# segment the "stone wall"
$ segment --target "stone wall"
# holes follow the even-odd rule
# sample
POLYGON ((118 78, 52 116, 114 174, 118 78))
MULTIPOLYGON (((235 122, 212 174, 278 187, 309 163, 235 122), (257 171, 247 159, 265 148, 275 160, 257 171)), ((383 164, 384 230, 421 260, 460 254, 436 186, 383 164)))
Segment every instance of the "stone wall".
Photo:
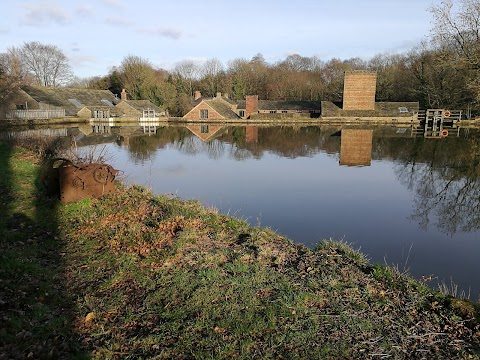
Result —
POLYGON ((124 115, 132 117, 138 117, 142 116, 142 113, 136 109, 134 108, 125 101, 120 101, 115 107, 121 111, 124 115))

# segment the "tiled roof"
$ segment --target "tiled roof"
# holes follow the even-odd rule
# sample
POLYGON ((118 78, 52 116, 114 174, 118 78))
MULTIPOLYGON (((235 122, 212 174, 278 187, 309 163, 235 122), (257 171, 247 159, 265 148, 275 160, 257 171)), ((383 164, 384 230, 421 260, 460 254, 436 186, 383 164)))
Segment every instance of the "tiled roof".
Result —
POLYGON ((405 117, 412 116, 412 112, 418 112, 419 108, 419 102, 376 102, 374 110, 342 110, 342 103, 335 103, 328 101, 322 101, 321 104, 322 108, 321 117, 328 117, 342 116, 349 117, 370 117, 399 116, 405 117), (399 109, 402 108, 402 111, 399 109))
POLYGON ((158 113, 162 111, 159 107, 154 104, 149 100, 123 100, 128 104, 137 110, 142 111, 142 110, 151 109, 158 113))
POLYGON ((22 89, 26 93, 32 98, 38 102, 45 103, 54 106, 64 108, 66 112, 66 115, 74 116, 82 108, 86 106, 105 106, 105 103, 101 100, 107 100, 113 103, 117 100, 114 95, 114 94, 107 90, 97 90, 73 88, 56 88, 33 86, 23 86, 22 89))
POLYGON ((378 111, 391 111, 395 112, 396 111, 398 112, 399 107, 405 107, 410 113, 413 111, 418 111, 419 109, 419 102, 376 102, 375 105, 375 110, 378 111))
MULTIPOLYGON (((280 101, 262 100, 258 100, 258 109, 263 111, 272 110, 294 110, 298 111, 305 110, 320 110, 321 106, 320 102, 316 101, 280 101)), ((237 108, 242 110, 246 109, 246 101, 240 101, 237 108)))
POLYGON ((226 119, 232 119, 239 118, 239 117, 232 109, 228 104, 221 100, 217 98, 214 98, 210 100, 203 100, 223 117, 226 119))

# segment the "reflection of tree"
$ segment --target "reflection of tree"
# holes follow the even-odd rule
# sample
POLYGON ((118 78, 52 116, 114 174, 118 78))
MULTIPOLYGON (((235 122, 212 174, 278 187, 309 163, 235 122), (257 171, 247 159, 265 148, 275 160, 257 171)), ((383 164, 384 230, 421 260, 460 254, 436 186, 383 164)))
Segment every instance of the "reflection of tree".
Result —
POLYGON ((142 163, 148 160, 153 157, 155 153, 158 148, 158 143, 154 137, 144 136, 136 136, 130 138, 129 149, 129 153, 134 163, 142 163))
POLYGON ((236 146, 232 146, 230 149, 230 157, 238 161, 248 160, 247 159, 253 158, 253 156, 252 152, 246 149, 243 149, 236 146))
POLYGON ((158 149, 163 148, 168 144, 176 141, 182 143, 184 139, 188 139, 189 133, 186 129, 179 127, 159 127, 154 136, 146 135, 139 135, 131 136, 129 142, 129 152, 134 163, 141 163, 146 161, 153 157, 158 149))
POLYGON ((188 155, 194 155, 200 152, 200 150, 198 146, 198 139, 196 138, 192 135, 193 136, 187 137, 178 142, 175 142, 175 147, 180 151, 188 155))
POLYGON ((227 148, 224 144, 231 144, 229 155, 236 160, 244 160, 250 158, 260 159, 266 151, 285 157, 294 158, 299 157, 312 156, 321 151, 339 153, 340 140, 331 136, 338 128, 330 128, 322 129, 317 126, 281 126, 258 128, 258 141, 252 142, 246 142, 245 127, 233 127, 223 133, 216 139, 204 142, 192 134, 186 127, 178 126, 160 127, 154 136, 136 136, 131 138, 130 151, 134 160, 139 161, 144 161, 153 156, 156 150, 170 144, 175 148, 187 155, 205 154, 212 159, 219 159, 225 152, 227 148))
POLYGON ((217 159, 221 158, 225 151, 224 143, 220 141, 216 140, 214 140, 203 144, 207 149, 207 153, 209 158, 213 159, 217 159))
POLYGON ((221 137, 223 141, 230 142, 234 144, 235 149, 232 149, 231 156, 236 159, 243 160, 250 157, 259 158, 267 151, 283 157, 295 158, 300 157, 312 156, 323 150, 322 148, 336 129, 330 129, 323 131, 319 126, 277 126, 273 127, 260 127, 258 130, 258 141, 254 142, 245 142, 245 127, 239 127, 221 137))
POLYGON ((174 143, 174 147, 175 147, 180 151, 188 155, 194 155, 203 153, 207 155, 210 159, 217 159, 221 158, 225 151, 224 144, 220 141, 215 140, 207 142, 204 142, 195 136, 191 135, 192 136, 184 138, 180 141, 174 143))
POLYGON ((433 217, 436 223, 437 228, 446 233, 452 235, 457 231, 470 232, 480 229, 480 148, 475 139, 447 139, 443 141, 416 142, 407 158, 396 169, 398 179, 417 195, 415 199, 415 210, 411 218, 417 221, 422 228, 426 228, 433 217))

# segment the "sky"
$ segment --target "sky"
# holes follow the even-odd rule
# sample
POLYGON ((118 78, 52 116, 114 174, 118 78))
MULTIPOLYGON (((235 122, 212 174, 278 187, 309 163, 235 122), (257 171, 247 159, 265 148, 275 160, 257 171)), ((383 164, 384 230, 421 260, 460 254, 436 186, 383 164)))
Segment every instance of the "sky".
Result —
POLYGON ((178 62, 189 60, 201 63, 214 57, 227 66, 229 61, 239 58, 250 59, 260 52, 267 62, 272 64, 292 54, 309 57, 316 56, 324 62, 333 58, 344 59, 358 57, 367 60, 376 54, 406 52, 429 37, 432 17, 428 9, 433 5, 438 5, 440 0, 243 0, 237 1, 219 0, 1 0, 0 5, 0 54, 12 47, 20 47, 27 42, 37 41, 43 44, 55 45, 68 57, 74 73, 81 78, 107 75, 112 68, 119 65, 126 56, 135 55, 147 60, 155 67, 171 70, 178 62))

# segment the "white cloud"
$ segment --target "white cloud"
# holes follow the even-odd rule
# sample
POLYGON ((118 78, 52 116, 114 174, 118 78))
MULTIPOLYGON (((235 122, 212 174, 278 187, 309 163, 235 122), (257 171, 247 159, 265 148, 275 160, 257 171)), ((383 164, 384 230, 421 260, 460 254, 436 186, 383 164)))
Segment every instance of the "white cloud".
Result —
POLYGON ((157 68, 164 69, 169 71, 172 70, 178 65, 183 62, 193 62, 196 66, 201 66, 209 59, 205 57, 184 57, 179 60, 175 59, 173 59, 169 61, 167 61, 163 58, 159 61, 155 61, 154 64, 157 68))
MULTIPOLYGON (((93 56, 80 55, 74 54, 76 55, 70 55, 69 57, 70 63, 74 68, 76 67, 80 67, 88 65, 97 63, 98 59, 97 58, 93 56)), ((72 50, 75 51, 79 51, 76 49, 72 50)))
POLYGON ((70 19, 69 15, 62 6, 55 2, 46 1, 31 2, 24 4, 25 13, 23 17, 22 23, 32 26, 41 26, 49 24, 53 22, 57 24, 64 25, 68 23, 70 19))
POLYGON ((72 43, 71 46, 72 46, 70 50, 71 51, 75 53, 76 52, 82 51, 81 50, 81 49, 78 43, 74 42, 76 43, 72 43))
POLYGON ((93 7, 88 5, 79 5, 81 6, 77 7, 76 12, 77 15, 83 17, 88 17, 94 15, 95 11, 93 7))
POLYGON ((110 7, 110 6, 115 7, 123 7, 122 1, 120 0, 103 0, 103 1, 105 4, 106 5, 110 7))
POLYGON ((132 24, 130 20, 126 17, 115 16, 111 16, 106 18, 106 23, 114 26, 123 27, 130 27, 132 24))
POLYGON ((145 28, 143 29, 139 29, 138 32, 154 36, 170 38, 176 40, 182 37, 182 32, 176 29, 172 28, 145 28))
MULTIPOLYGON (((188 57, 182 60, 183 61, 190 61, 197 64, 202 64, 204 63, 209 59, 205 57, 188 57)), ((181 61, 177 62, 180 63, 181 61)))

